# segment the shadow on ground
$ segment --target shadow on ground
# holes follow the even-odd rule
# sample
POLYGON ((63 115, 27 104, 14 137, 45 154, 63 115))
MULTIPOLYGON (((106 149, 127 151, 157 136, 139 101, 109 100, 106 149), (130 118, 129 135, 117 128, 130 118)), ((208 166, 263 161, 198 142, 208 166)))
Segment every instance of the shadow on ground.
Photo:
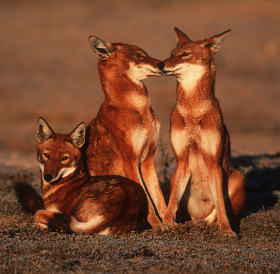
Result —
POLYGON ((273 207, 279 201, 280 187, 280 153, 272 155, 267 155, 269 154, 254 156, 241 156, 233 158, 232 162, 235 167, 241 167, 241 169, 245 175, 246 179, 246 202, 241 213, 241 219, 253 213, 255 213, 261 210, 267 210, 273 207))

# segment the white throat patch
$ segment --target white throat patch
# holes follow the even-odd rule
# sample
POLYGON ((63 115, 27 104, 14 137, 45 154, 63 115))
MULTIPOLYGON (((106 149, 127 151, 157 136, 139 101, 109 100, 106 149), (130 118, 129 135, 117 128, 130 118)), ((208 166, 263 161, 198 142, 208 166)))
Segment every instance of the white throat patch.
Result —
POLYGON ((203 76, 205 73, 205 69, 204 67, 200 65, 188 64, 183 64, 180 70, 180 76, 177 77, 178 82, 182 85, 183 89, 188 93, 192 93, 192 91, 194 91, 199 81, 203 76))

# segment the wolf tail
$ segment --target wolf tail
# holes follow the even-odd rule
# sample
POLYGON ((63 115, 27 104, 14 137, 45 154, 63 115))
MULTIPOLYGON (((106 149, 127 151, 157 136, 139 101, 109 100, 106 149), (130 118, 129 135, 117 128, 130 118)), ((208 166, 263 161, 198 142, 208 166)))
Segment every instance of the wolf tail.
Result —
POLYGON ((34 213, 34 214, 39 210, 44 209, 44 205, 42 197, 39 194, 36 190, 31 184, 24 182, 14 182, 12 186, 15 192, 16 198, 17 196, 17 200, 22 206, 23 210, 30 213, 34 213))
POLYGON ((54 212, 51 218, 49 218, 47 222, 47 226, 49 230, 61 233, 65 233, 70 234, 74 233, 83 234, 83 233, 90 234, 104 234, 106 235, 109 231, 109 229, 106 230, 103 222, 103 218, 100 216, 91 220, 87 222, 80 222, 76 220, 74 216, 70 216, 66 214, 58 212, 54 212))
POLYGON ((59 212, 55 212, 54 214, 53 212, 53 217, 49 219, 48 218, 47 226, 49 230, 59 232, 59 233, 63 233, 72 234, 73 232, 71 228, 71 216, 59 212))
POLYGON ((47 222, 47 226, 49 230, 54 231, 61 233, 65 233, 69 234, 73 233, 84 234, 82 233, 89 234, 111 234, 107 228, 106 230, 106 220, 104 223, 104 219, 103 216, 97 216, 86 222, 80 222, 76 220, 74 216, 70 216, 66 214, 58 212, 54 212, 51 218, 49 218, 47 222))

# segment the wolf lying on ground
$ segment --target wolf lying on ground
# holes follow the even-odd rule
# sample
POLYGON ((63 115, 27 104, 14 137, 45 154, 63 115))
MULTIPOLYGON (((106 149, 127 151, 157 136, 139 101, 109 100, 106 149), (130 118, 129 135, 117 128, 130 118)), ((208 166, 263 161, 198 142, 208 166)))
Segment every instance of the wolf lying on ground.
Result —
POLYGON ((85 170, 84 165, 81 158, 82 154, 81 149, 85 141, 85 137, 86 127, 84 123, 80 123, 70 134, 56 134, 43 118, 39 118, 37 133, 37 137, 39 141, 37 148, 37 155, 42 177, 41 185, 43 197, 42 198, 31 184, 21 182, 15 183, 13 187, 19 202, 25 211, 35 213, 35 223, 42 229, 49 229, 55 231, 67 233, 79 233, 109 235, 118 235, 127 233, 133 230, 140 231, 145 229, 148 225, 147 219, 148 209, 148 202, 144 191, 140 185, 129 179, 119 176, 112 175, 91 177, 85 170))

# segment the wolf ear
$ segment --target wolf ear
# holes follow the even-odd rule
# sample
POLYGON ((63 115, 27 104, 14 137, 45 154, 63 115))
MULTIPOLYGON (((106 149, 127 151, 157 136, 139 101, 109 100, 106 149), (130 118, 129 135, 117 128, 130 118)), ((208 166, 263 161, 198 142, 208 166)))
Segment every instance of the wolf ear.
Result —
POLYGON ((89 39, 90 44, 93 51, 103 60, 105 60, 109 58, 109 53, 112 52, 113 45, 110 43, 106 42, 95 36, 90 36, 89 39))
POLYGON ((176 27, 174 29, 177 39, 178 46, 179 45, 183 44, 185 43, 189 43, 193 41, 184 33, 176 27))
POLYGON ((84 122, 82 122, 74 129, 70 135, 69 139, 68 139, 73 145, 78 147, 81 148, 85 142, 86 128, 86 126, 84 122))
POLYGON ((220 34, 214 36, 210 38, 205 40, 204 43, 205 47, 209 48, 212 56, 221 48, 221 45, 223 41, 229 33, 232 30, 230 29, 220 34))
POLYGON ((37 140, 38 138, 39 142, 42 142, 54 137, 54 133, 52 129, 45 120, 41 117, 38 119, 37 132, 37 140))

